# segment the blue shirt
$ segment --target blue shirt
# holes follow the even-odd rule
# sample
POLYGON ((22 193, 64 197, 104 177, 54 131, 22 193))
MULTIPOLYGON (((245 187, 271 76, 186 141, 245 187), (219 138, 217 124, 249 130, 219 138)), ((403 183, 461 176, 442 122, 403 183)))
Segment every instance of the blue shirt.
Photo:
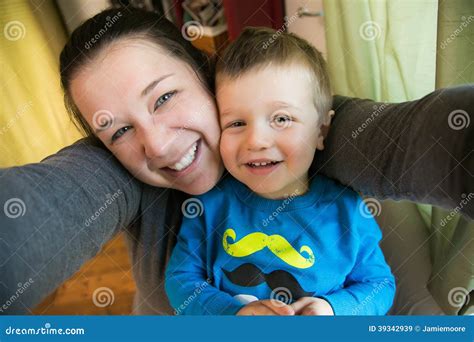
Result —
POLYGON ((303 195, 288 194, 286 199, 275 200, 262 198, 228 174, 208 193, 190 199, 182 205, 184 217, 178 239, 167 267, 165 289, 176 314, 236 314, 249 298, 260 299, 278 299, 289 304, 301 297, 310 296, 323 298, 330 303, 336 315, 385 315, 392 304, 395 292, 394 278, 379 246, 381 235, 378 225, 357 193, 323 176, 316 175, 310 183, 309 190, 303 195))

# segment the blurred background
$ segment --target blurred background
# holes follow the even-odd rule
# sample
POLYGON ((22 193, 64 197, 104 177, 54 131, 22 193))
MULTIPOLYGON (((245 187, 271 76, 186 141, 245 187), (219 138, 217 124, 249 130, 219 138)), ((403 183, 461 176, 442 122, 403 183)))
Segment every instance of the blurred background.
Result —
MULTIPOLYGON (((328 61, 334 93, 386 102, 400 102, 419 98, 438 88, 474 82, 474 2, 470 0, 266 0, 56 0, 2 1, 0 3, 0 26, 2 30, 0 56, 2 82, 0 96, 0 168, 36 162, 81 138, 65 111, 58 73, 58 56, 70 33, 85 20, 109 6, 133 6, 155 11, 171 20, 194 45, 207 53, 218 57, 229 43, 247 26, 264 26, 295 33, 308 40, 320 50, 328 61)), ((118 235, 93 259, 35 309, 34 314, 130 314, 135 288, 130 268, 130 261, 122 236, 118 235), (113 301, 107 305, 98 305, 93 299, 98 289, 111 289, 113 301)), ((420 226, 430 235, 430 262, 433 268, 427 286, 445 313, 456 314, 466 312, 462 307, 472 309, 473 267, 474 253, 468 231, 474 231, 473 224, 457 215, 441 233, 435 228, 439 226, 439 219, 450 214, 442 209, 419 205, 416 208, 420 226), (465 289, 463 306, 453 307, 446 303, 448 294, 455 286, 465 289), (454 243, 452 238, 454 230, 458 235, 454 243)))

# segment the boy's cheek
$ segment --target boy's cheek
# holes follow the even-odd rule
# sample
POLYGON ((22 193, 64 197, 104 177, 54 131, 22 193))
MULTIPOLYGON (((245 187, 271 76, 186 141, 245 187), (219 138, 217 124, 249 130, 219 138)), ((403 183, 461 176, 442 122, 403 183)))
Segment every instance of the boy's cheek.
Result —
POLYGON ((234 158, 233 153, 234 155, 234 152, 231 146, 229 146, 227 139, 223 136, 221 136, 220 147, 220 151, 221 157, 226 167, 228 167, 227 165, 231 163, 231 162, 234 158))

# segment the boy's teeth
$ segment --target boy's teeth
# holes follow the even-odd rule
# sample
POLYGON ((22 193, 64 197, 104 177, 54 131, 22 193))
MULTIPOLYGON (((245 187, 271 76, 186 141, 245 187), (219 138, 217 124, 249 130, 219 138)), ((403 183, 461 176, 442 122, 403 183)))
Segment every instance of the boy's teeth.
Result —
POLYGON ((260 163, 249 163, 249 165, 254 166, 265 166, 271 164, 275 164, 278 162, 264 162, 260 163))
POLYGON ((182 158, 182 159, 175 164, 168 167, 174 170, 180 171, 186 168, 194 161, 197 148, 197 142, 192 145, 192 146, 188 151, 182 158))

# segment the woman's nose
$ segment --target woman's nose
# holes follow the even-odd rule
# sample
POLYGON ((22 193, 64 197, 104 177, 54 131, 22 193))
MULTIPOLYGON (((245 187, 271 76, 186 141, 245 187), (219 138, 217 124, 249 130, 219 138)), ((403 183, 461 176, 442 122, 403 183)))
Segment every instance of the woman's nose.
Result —
POLYGON ((263 127, 259 127, 255 127, 249 128, 249 132, 246 138, 247 142, 247 146, 248 150, 253 151, 257 151, 266 149, 270 148, 273 144, 273 140, 271 132, 267 129, 263 127))
POLYGON ((140 134, 143 147, 145 154, 148 159, 165 159, 166 157, 170 157, 170 153, 173 147, 174 140, 176 135, 172 133, 166 128, 154 125, 143 128, 140 134))

